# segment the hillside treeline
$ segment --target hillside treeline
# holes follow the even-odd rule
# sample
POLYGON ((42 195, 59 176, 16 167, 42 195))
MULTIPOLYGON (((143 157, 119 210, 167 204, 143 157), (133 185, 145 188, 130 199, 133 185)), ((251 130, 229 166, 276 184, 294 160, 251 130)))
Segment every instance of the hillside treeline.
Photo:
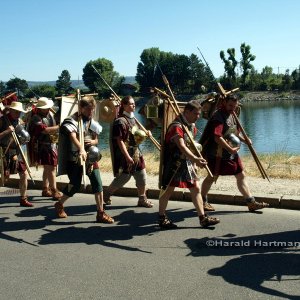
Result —
MULTIPOLYGON (((256 57, 251 51, 251 47, 243 42, 239 50, 238 56, 234 48, 220 51, 220 63, 224 63, 224 74, 219 78, 215 79, 205 59, 199 51, 198 55, 193 53, 189 56, 182 54, 177 54, 161 51, 157 48, 144 49, 140 55, 140 59, 137 65, 136 79, 136 83, 130 85, 131 91, 141 95, 149 93, 152 87, 156 87, 164 89, 165 85, 162 79, 162 73, 166 76, 172 88, 176 94, 199 94, 214 90, 216 79, 227 89, 238 87, 243 91, 281 91, 300 90, 300 66, 294 70, 285 70, 284 74, 275 73, 271 66, 265 66, 260 73, 255 68, 254 64, 256 57)), ((125 94, 124 89, 125 77, 120 75, 114 68, 113 62, 105 58, 98 58, 98 59, 87 62, 83 69, 82 79, 88 92, 97 92, 100 97, 107 97, 111 92, 108 85, 121 95, 125 94), (98 70, 98 74, 93 67, 93 65, 98 70)), ((68 70, 62 70, 54 86, 43 84, 30 88, 26 80, 19 78, 14 78, 5 83, 0 80, 0 95, 3 96, 8 92, 17 91, 20 97, 29 98, 43 96, 51 98, 67 94, 72 93, 76 87, 72 87, 71 77, 68 70)))

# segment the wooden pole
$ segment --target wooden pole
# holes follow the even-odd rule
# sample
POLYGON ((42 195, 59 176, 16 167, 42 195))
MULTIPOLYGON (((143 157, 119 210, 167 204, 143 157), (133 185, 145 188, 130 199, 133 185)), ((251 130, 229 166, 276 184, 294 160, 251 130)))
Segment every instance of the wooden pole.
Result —
MULTIPOLYGON (((153 88, 164 96, 165 96, 167 100, 177 116, 179 116, 182 120, 182 114, 179 107, 177 102, 171 89, 168 81, 165 75, 162 75, 163 77, 164 82, 166 85, 170 94, 170 95, 164 92, 163 92, 156 88, 153 88), (171 98, 170 100, 170 96, 171 94, 171 98), (172 102, 171 100, 172 98, 172 102)), ((194 151, 197 155, 198 157, 203 159, 203 156, 202 156, 200 151, 199 150, 196 146, 194 139, 191 134, 188 128, 183 124, 182 124, 184 132, 186 133, 190 141, 194 151)), ((213 177, 213 175, 207 165, 205 165, 205 168, 207 172, 210 177, 213 177)))
MULTIPOLYGON (((140 129, 144 131, 154 145, 159 151, 161 150, 161 146, 159 142, 151 135, 150 135, 148 130, 146 130, 142 124, 134 117, 134 118, 136 122, 140 128, 140 129)), ((121 99, 110 86, 98 71, 94 66, 93 64, 92 66, 93 68, 99 76, 111 91, 112 93, 115 97, 118 104, 119 106, 121 103, 121 99)))
MULTIPOLYGON (((84 147, 84 131, 82 117, 79 111, 80 109, 80 102, 81 98, 80 91, 81 90, 77 89, 77 93, 78 109, 78 126, 79 140, 81 147, 85 148, 84 147)), ((83 169, 82 181, 83 181, 84 188, 85 190, 87 185, 86 180, 86 163, 80 154, 79 152, 79 155, 80 165, 82 165, 83 169)))
POLYGON ((247 135, 238 118, 235 112, 233 112, 233 114, 234 118, 242 133, 246 143, 253 157, 260 172, 264 180, 266 177, 269 182, 270 182, 269 178, 260 161, 247 135))

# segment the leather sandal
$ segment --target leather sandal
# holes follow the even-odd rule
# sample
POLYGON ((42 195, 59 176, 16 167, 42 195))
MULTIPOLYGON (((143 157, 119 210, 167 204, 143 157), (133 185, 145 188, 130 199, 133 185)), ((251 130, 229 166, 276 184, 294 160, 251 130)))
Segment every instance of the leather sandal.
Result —
POLYGON ((103 200, 106 205, 110 205, 112 204, 111 195, 109 192, 105 191, 103 191, 103 200))
POLYGON ((99 223, 105 223, 110 224, 114 223, 114 219, 110 216, 104 211, 97 211, 96 222, 99 223))
POLYGON ((215 209, 210 203, 206 202, 203 203, 204 211, 215 211, 215 209))
POLYGON ((21 197, 20 200, 20 206, 23 207, 33 207, 34 205, 30 202, 28 200, 28 196, 24 196, 26 197, 21 197))
POLYGON ((264 202, 258 202, 254 200, 252 201, 248 203, 247 203, 249 211, 252 212, 268 207, 269 207, 269 204, 264 202))
POLYGON ((159 222, 158 220, 159 226, 162 229, 176 229, 177 227, 177 225, 172 222, 166 215, 162 215, 164 216, 159 216, 159 222))
POLYGON ((67 218, 67 215, 65 211, 64 210, 63 204, 58 201, 59 202, 57 202, 54 204, 55 208, 58 218, 67 218))
POLYGON ((48 187, 44 187, 42 191, 42 197, 51 197, 52 195, 51 191, 48 187))
POLYGON ((59 189, 51 188, 51 197, 55 200, 59 200, 63 195, 63 193, 58 190, 59 189))
POLYGON ((153 207, 153 203, 152 202, 148 200, 146 196, 140 196, 137 204, 138 207, 152 208, 153 207))
POLYGON ((208 215, 204 215, 203 218, 199 217, 200 219, 200 225, 205 228, 220 223, 220 219, 213 217, 209 217, 208 215))

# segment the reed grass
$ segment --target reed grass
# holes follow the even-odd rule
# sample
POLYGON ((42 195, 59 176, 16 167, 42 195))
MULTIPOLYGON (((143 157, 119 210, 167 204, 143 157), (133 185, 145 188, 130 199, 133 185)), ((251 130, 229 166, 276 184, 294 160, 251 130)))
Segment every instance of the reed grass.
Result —
MULTIPOLYGON (((283 152, 275 152, 277 153, 258 155, 258 156, 268 176, 274 178, 296 179, 300 179, 300 155, 293 155, 283 152)), ((144 157, 146 162, 146 170, 149 175, 157 176, 159 172, 159 162, 160 160, 159 151, 155 149, 152 153, 144 153, 144 157)), ((246 155, 241 157, 245 170, 246 175, 254 177, 261 177, 260 173, 258 169, 254 160, 251 155, 246 155)), ((100 162, 101 172, 112 172, 112 167, 110 154, 109 150, 102 153, 102 158, 100 162)), ((206 176, 206 170, 204 169, 199 171, 202 176, 206 176)))

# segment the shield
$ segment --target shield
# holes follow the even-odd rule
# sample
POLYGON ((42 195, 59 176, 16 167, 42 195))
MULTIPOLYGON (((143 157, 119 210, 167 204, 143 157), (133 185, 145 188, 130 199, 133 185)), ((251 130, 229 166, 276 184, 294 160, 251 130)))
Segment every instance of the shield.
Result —
POLYGON ((99 118, 101 121, 111 123, 116 117, 116 107, 113 100, 107 99, 102 101, 101 100, 99 107, 99 118))
MULTIPOLYGON (((163 108, 164 106, 163 113, 162 131, 161 138, 161 148, 160 155, 159 174, 159 179, 158 188, 161 189, 162 185, 162 178, 164 166, 164 152, 165 136, 167 132, 167 130, 169 126, 177 116, 176 115, 174 111, 169 104, 168 101, 164 101, 163 108)), ((179 105, 180 110, 183 111, 185 103, 178 103, 179 105)))
MULTIPOLYGON (((70 148, 70 144, 69 137, 64 134, 60 133, 59 135, 58 152, 58 167, 57 176, 61 175, 66 174, 66 164, 69 154, 70 148)), ((60 123, 62 124, 63 121, 69 116, 73 115, 73 114, 78 112, 78 102, 76 98, 74 97, 62 97, 61 101, 61 108, 60 123)), ((98 122, 99 120, 100 102, 96 100, 95 114, 93 118, 94 120, 98 122)))

